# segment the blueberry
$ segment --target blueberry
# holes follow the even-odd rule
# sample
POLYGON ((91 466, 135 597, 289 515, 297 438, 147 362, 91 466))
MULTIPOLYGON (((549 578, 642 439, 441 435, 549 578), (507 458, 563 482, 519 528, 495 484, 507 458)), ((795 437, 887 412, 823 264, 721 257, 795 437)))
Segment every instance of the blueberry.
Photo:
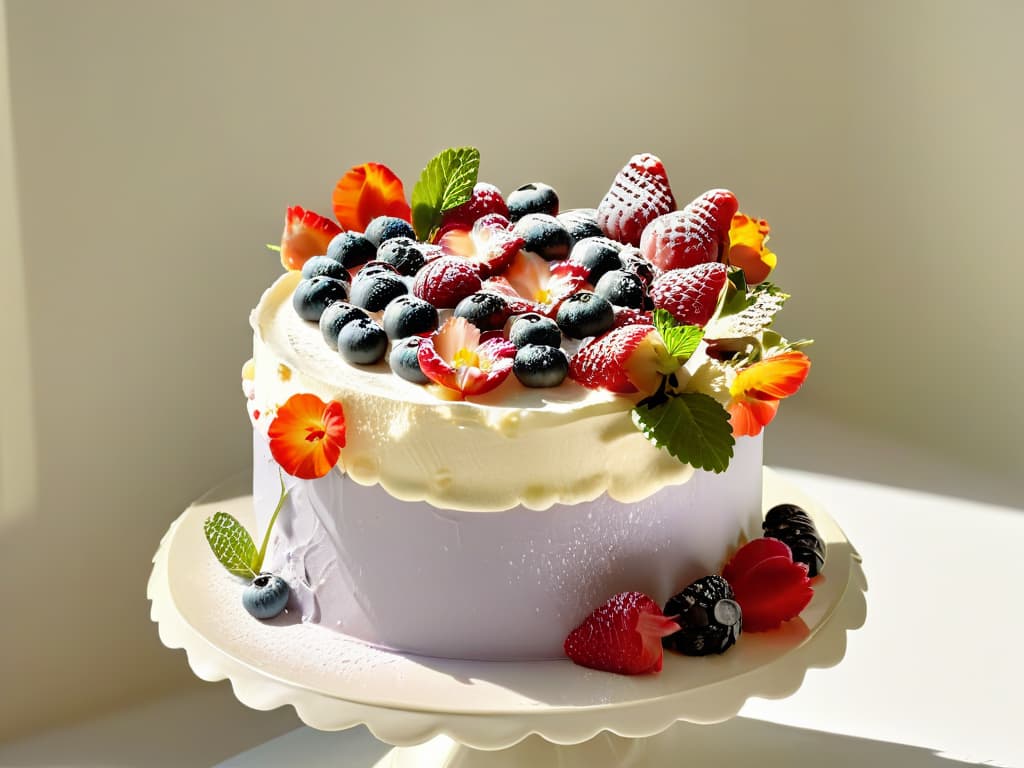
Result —
POLYGON ((645 296, 645 287, 641 279, 634 274, 623 270, 611 270, 603 275, 595 286, 595 293, 602 296, 614 305, 639 309, 643 307, 645 296))
POLYGON ((565 352, 558 347, 534 344, 529 344, 517 350, 513 363, 513 373, 524 386, 534 388, 543 388, 559 386, 565 379, 569 369, 569 361, 565 352))
POLYGON ((622 247, 619 243, 602 236, 597 236, 581 240, 573 247, 569 257, 571 262, 582 265, 588 270, 587 281, 594 286, 606 272, 621 268, 619 253, 622 247))
POLYGON ((363 234, 349 231, 344 231, 332 238, 326 250, 326 255, 342 264, 346 269, 351 269, 367 262, 375 257, 376 247, 363 234))
POLYGON ((410 295, 402 295, 392 300, 385 309, 382 319, 383 328, 390 339, 398 339, 430 332, 436 330, 439 324, 439 317, 437 309, 427 301, 410 295))
POLYGON ((464 317, 482 331, 491 331, 503 328, 510 315, 510 308, 505 298, 495 293, 485 292, 479 292, 470 295, 460 301, 454 309, 454 317, 464 317))
POLYGON ((418 360, 418 350, 423 338, 416 336, 411 336, 394 343, 389 357, 389 361, 392 371, 401 378, 416 384, 427 384, 430 380, 421 370, 418 360))
POLYGON ((358 276, 352 285, 351 298, 351 303, 368 311, 375 312, 383 310, 393 299, 408 293, 408 287, 400 276, 385 271, 365 277, 358 276))
POLYGON ((242 600, 244 608, 255 618, 263 620, 272 618, 280 614, 286 606, 290 595, 290 588, 287 582, 279 576, 268 573, 261 573, 253 579, 250 585, 245 588, 242 594, 242 600))
POLYGON ((394 265, 378 260, 371 260, 364 265, 357 271, 353 282, 378 274, 387 273, 398 275, 398 271, 394 265))
POLYGON ((331 303, 326 307, 319 320, 320 329, 325 341, 331 347, 337 350, 338 335, 343 327, 354 320, 369 317, 365 311, 346 302, 339 301, 331 303))
POLYGON ((668 600, 665 606, 665 615, 675 615, 681 630, 662 639, 664 647, 690 656, 701 656, 723 652, 734 644, 742 631, 742 613, 729 584, 721 576, 711 575, 699 579, 668 600))
POLYGON ((557 219, 569 232, 573 245, 582 240, 604 235, 596 220, 597 214, 596 209, 574 209, 558 214, 557 219))
POLYGON ((523 250, 537 254, 549 261, 567 259, 571 248, 571 237, 566 229, 552 216, 545 214, 528 214, 520 219, 513 228, 513 233, 525 239, 523 250))
POLYGON ((415 239, 415 232, 410 224, 404 220, 396 217, 384 216, 379 216, 370 221, 363 236, 377 249, 382 243, 393 238, 400 237, 415 239))
POLYGON ((420 244, 411 238, 405 237, 396 237, 385 241, 377 250, 376 259, 395 267, 399 274, 413 277, 426 262, 426 257, 420 244))
POLYGON ((353 364, 366 365, 376 363, 383 358, 388 346, 388 338, 382 327, 370 318, 361 318, 348 323, 341 329, 338 339, 338 351, 346 361, 353 364))
POLYGON ((347 301, 349 294, 348 283, 338 279, 324 276, 318 276, 307 280, 303 280, 296 286, 293 296, 293 306, 298 315, 304 320, 318 322, 323 312, 330 303, 337 301, 347 301))
POLYGON ((338 261, 326 256, 314 256, 306 261, 302 268, 301 273, 302 277, 308 279, 319 276, 325 276, 340 279, 347 283, 350 282, 348 270, 338 261))
POLYGON ((825 562, 825 547, 811 517, 804 509, 794 504, 779 504, 769 510, 762 525, 765 536, 781 540, 790 547, 794 562, 806 564, 808 568, 808 576, 813 578, 819 573, 825 562))
POLYGON ((610 329, 615 321, 614 310, 611 304, 604 298, 588 291, 582 291, 568 297, 560 306, 556 316, 557 325, 566 336, 577 339, 599 335, 610 329))
POLYGON ((646 286, 650 286, 658 274, 657 270, 652 263, 642 256, 638 248, 631 246, 625 246, 619 253, 620 268, 625 271, 635 274, 646 286))
POLYGON ((533 213, 541 213, 553 216, 558 215, 559 201, 556 191, 549 185, 537 182, 521 186, 509 194, 507 201, 510 221, 514 223, 524 216, 533 213))
POLYGON ((562 335, 556 322, 552 319, 536 313, 526 313, 516 318, 509 331, 509 339, 518 349, 529 345, 542 345, 556 347, 561 345, 562 335))

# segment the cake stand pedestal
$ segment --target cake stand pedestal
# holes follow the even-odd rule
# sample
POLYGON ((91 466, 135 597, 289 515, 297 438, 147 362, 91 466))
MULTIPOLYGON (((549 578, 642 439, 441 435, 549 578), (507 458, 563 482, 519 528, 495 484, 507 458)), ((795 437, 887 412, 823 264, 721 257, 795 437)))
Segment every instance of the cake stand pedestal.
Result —
POLYGON ((678 765, 685 752, 684 729, 672 727, 679 721, 714 723, 734 717, 748 697, 782 698, 798 690, 808 668, 834 666, 845 654, 847 631, 861 626, 866 615, 865 580, 858 555, 836 523, 814 502, 770 470, 765 470, 764 508, 785 501, 801 504, 813 517, 827 548, 827 563, 814 583, 815 597, 801 615, 774 632, 742 635, 737 645, 723 656, 692 658, 666 653, 662 674, 629 678, 579 667, 566 660, 523 662, 458 661, 399 654, 373 648, 341 634, 285 615, 269 622, 254 621, 241 607, 242 582, 228 575, 210 554, 202 530, 203 521, 217 511, 227 511, 253 530, 252 506, 246 477, 235 478, 197 501, 171 525, 156 554, 147 592, 163 644, 184 650, 194 674, 207 681, 229 679, 238 700, 261 711, 289 704, 309 727, 331 731, 364 724, 377 739, 396 747, 374 765, 398 768, 429 766, 492 767, 532 765, 587 766, 678 765))

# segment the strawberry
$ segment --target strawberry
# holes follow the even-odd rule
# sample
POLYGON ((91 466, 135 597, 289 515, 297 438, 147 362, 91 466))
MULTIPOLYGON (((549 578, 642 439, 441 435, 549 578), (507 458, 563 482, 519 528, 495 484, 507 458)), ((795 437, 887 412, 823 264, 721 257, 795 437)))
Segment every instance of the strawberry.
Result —
POLYGON ((615 393, 626 394, 639 391, 645 394, 654 393, 662 377, 678 369, 679 363, 669 355, 662 338, 652 325, 632 324, 614 328, 580 348, 570 361, 570 377, 583 386, 594 389, 605 389, 615 393))
POLYGON ((732 192, 721 188, 706 192, 687 205, 684 209, 661 216, 650 222, 644 230, 639 244, 643 256, 663 270, 684 268, 707 262, 720 261, 729 246, 729 232, 733 215, 738 211, 738 201, 732 192))
POLYGON ((681 324, 705 326, 715 313, 720 299, 728 283, 727 267, 720 263, 705 263, 685 269, 674 269, 664 273, 654 281, 650 289, 650 297, 655 307, 665 309, 681 324))
POLYGON ((597 224, 609 238, 634 246, 638 245, 645 228, 650 222, 658 217, 676 210, 677 205, 671 190, 665 169, 660 159, 650 154, 639 154, 632 157, 627 164, 616 176, 609 191, 602 200, 597 210, 597 224))
POLYGON ((524 239, 510 232, 498 222, 494 222, 486 218, 482 218, 474 224, 468 227, 461 225, 448 225, 436 240, 437 244, 449 254, 464 257, 478 268, 480 274, 483 278, 500 272, 506 268, 525 243, 524 239))
POLYGON ((473 189, 470 200, 443 213, 440 226, 457 223, 469 228, 480 218, 488 214, 499 214, 507 219, 509 213, 507 205, 499 188, 486 182, 477 182, 473 189))
POLYGON ((465 258, 454 256, 442 256, 426 263, 417 273, 413 286, 414 295, 429 302, 438 308, 454 308, 458 301, 481 289, 481 280, 477 269, 465 258))
POLYGON ((797 616, 813 597, 807 566, 793 561, 790 548, 783 542, 770 538, 759 538, 751 541, 738 550, 723 569, 722 575, 729 583, 742 610, 744 631, 755 632, 770 630, 797 616))
POLYGON ((630 325, 652 325, 652 312, 626 307, 615 307, 615 319, 613 328, 618 328, 630 325))
POLYGON ((564 645, 565 654, 576 664, 600 670, 631 675, 660 672, 663 664, 662 638, 680 630, 679 624, 665 616, 656 602, 647 595, 636 591, 617 594, 593 612, 567 636, 564 645))
POLYGON ((308 211, 299 206, 290 206, 286 212, 286 219, 281 241, 280 256, 282 264, 287 270, 300 270, 309 258, 326 253, 328 245, 335 235, 340 234, 342 230, 337 224, 312 211, 308 211))

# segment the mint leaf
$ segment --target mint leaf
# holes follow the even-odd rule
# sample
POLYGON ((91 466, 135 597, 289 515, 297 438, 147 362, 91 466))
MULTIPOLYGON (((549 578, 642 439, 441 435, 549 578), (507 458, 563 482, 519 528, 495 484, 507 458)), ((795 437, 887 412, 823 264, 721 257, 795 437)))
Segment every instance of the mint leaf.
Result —
POLYGON ((231 574, 251 579, 257 575, 254 569, 257 552, 251 535, 234 517, 226 513, 218 512, 204 522, 204 532, 211 548, 218 560, 231 574))
POLYGON ((686 393, 672 396, 664 403, 652 406, 639 404, 632 410, 633 423, 655 446, 663 448, 680 461, 698 468, 719 473, 727 468, 733 453, 734 440, 728 414, 721 404, 708 395, 701 393, 686 393))
POLYGON ((747 296, 749 304, 738 313, 727 315, 723 313, 705 328, 705 336, 710 339, 738 338, 745 336, 755 336, 771 324, 776 314, 780 311, 789 296, 772 283, 764 282, 752 288, 747 296))
POLYGON ((727 276, 731 285, 727 298, 718 317, 737 314, 753 304, 753 298, 748 296, 747 285, 745 274, 742 269, 732 269, 727 276))
POLYGON ((412 222, 418 238, 426 241, 440 224, 442 212, 467 202, 470 198, 478 177, 480 158, 479 150, 473 147, 447 148, 428 162, 413 190, 411 200, 412 222))
POLYGON ((656 309, 653 314, 653 321, 655 326, 662 338, 670 355, 683 362, 694 354, 704 335, 703 329, 698 326, 690 325, 680 325, 670 313, 663 309, 656 309))

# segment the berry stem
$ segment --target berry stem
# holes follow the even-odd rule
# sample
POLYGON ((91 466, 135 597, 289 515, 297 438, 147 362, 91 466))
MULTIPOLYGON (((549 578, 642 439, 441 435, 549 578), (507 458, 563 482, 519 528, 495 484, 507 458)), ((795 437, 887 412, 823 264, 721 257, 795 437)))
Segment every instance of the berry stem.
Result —
POLYGON ((278 502, 269 522, 259 551, 256 556, 253 566, 254 572, 258 574, 261 571, 271 533, 280 512, 288 495, 288 491, 285 488, 283 478, 279 472, 280 490, 280 494, 278 502))

